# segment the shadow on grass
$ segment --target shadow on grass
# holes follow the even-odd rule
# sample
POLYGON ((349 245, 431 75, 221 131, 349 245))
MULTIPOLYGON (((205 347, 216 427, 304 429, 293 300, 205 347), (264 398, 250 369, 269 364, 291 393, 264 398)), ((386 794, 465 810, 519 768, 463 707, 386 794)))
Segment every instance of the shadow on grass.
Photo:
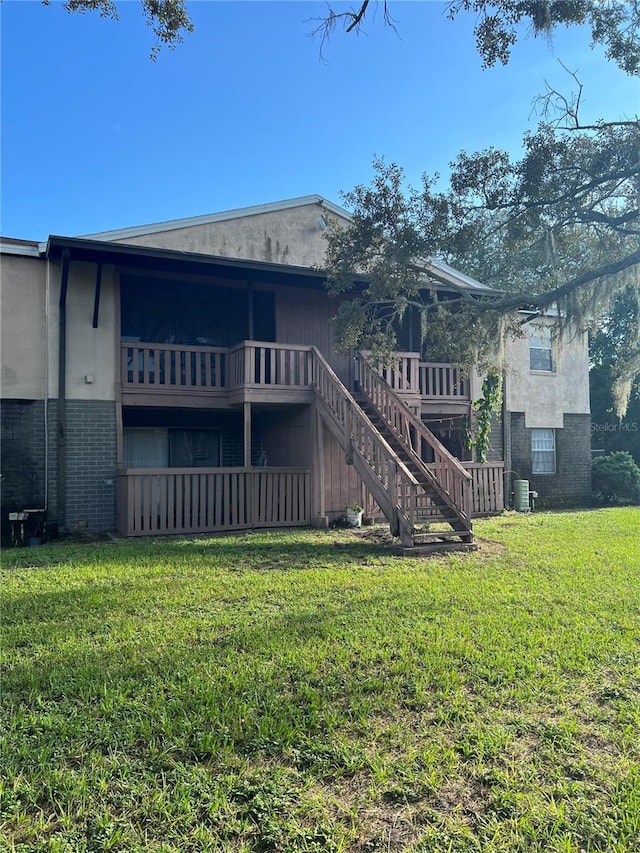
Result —
POLYGON ((146 562, 150 559, 156 560, 159 565, 173 562, 177 564, 195 556, 211 558, 212 563, 228 570, 269 568, 274 558, 278 557, 277 568, 283 570, 285 562, 290 570, 309 569, 308 559, 312 557, 314 569, 324 562, 327 566, 336 562, 359 562, 366 559, 398 557, 399 549, 387 543, 370 542, 355 538, 351 541, 332 539, 329 531, 325 541, 287 541, 284 533, 282 539, 271 537, 266 541, 261 533, 209 538, 155 538, 94 543, 51 543, 37 548, 4 550, 2 563, 3 569, 21 569, 54 567, 62 565, 99 568, 100 564, 111 565, 119 559, 134 566, 137 558, 146 562))
MULTIPOLYGON (((246 718, 246 722, 230 738, 251 747, 270 741, 282 743, 287 731, 309 723, 308 715, 317 702, 342 702, 341 696, 361 692, 363 667, 362 648, 369 646, 377 670, 393 663, 383 635, 401 620, 405 602, 401 591, 363 595, 360 588, 340 602, 312 604, 303 596, 285 608, 251 614, 243 623, 241 602, 221 618, 219 608, 193 615, 167 612, 167 630, 144 635, 145 611, 133 615, 133 621, 121 627, 101 621, 102 607, 95 611, 95 601, 56 592, 40 595, 37 607, 56 612, 53 621, 40 625, 32 642, 13 645, 28 646, 6 671, 3 694, 8 708, 43 706, 61 702, 78 714, 98 715, 110 727, 130 713, 137 720, 141 707, 151 703, 150 715, 161 721, 167 715, 176 721, 189 719, 187 729, 201 729, 212 708, 220 708, 225 727, 246 718), (85 622, 70 623, 62 611, 67 608, 83 615, 85 622), (387 631, 379 630, 384 619, 387 631)), ((433 597, 421 602, 420 619, 426 621, 451 610, 451 601, 433 597)), ((60 718, 60 737, 64 735, 64 718, 60 718)), ((381 676, 379 691, 388 680, 381 676)), ((59 724, 51 720, 54 731, 59 724)))

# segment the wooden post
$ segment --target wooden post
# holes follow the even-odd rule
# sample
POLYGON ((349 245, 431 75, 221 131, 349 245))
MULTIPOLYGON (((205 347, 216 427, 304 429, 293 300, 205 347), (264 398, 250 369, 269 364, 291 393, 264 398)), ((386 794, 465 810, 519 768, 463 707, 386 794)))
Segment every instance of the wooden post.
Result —
POLYGON ((347 401, 346 403, 345 420, 345 429, 346 449, 345 458, 348 465, 353 465, 353 445, 352 441, 353 423, 353 415, 351 403, 347 401))
POLYGON ((389 459, 388 466, 388 484, 389 494, 392 506, 395 507, 398 503, 399 496, 398 493, 397 467, 394 459, 389 459))
POLYGON ((254 354, 253 348, 245 341, 242 350, 242 359, 243 369, 242 378, 240 384, 245 385, 253 384, 254 380, 253 371, 251 368, 251 359, 254 354))
POLYGON ((313 456, 312 479, 313 498, 312 525, 321 528, 328 527, 328 520, 325 510, 325 455, 324 450, 325 434, 323 420, 314 406, 311 411, 313 440, 313 456))
POLYGON ((253 284, 250 280, 248 283, 248 334, 249 340, 254 340, 254 295, 253 284))
POLYGON ((251 468, 251 455, 252 441, 251 420, 252 406, 250 402, 245 402, 243 405, 244 423, 244 428, 243 432, 244 438, 244 468, 251 468))
POLYGON ((400 531, 400 527, 398 515, 398 494, 397 467, 395 462, 391 458, 388 463, 388 487, 390 499, 390 518, 389 516, 391 535, 398 536, 400 531))

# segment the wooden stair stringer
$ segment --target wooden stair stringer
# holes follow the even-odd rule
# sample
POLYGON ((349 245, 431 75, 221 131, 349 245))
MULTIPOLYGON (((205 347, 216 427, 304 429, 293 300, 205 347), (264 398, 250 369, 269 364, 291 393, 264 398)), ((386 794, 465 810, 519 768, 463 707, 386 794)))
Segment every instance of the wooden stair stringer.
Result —
MULTIPOLYGON (((365 413, 371 419, 368 409, 375 414, 376 427, 394 451, 407 467, 414 468, 412 472, 428 496, 435 495, 442 504, 447 506, 455 519, 447 522, 463 537, 469 541, 473 541, 471 518, 464 515, 448 493, 439 482, 434 472, 427 468, 422 459, 416 452, 404 434, 393 428, 370 395, 365 391, 362 396, 364 400, 360 404, 361 408, 365 413)), ((385 393, 393 400, 393 404, 399 407, 405 414, 406 419, 417 423, 417 419, 401 398, 388 385, 382 378, 379 379, 385 386, 385 393)))
MULTIPOLYGON (((424 496, 433 504, 433 490, 424 488, 410 468, 403 460, 397 449, 389 443, 383 432, 376 427, 363 408, 340 380, 324 357, 316 348, 312 347, 313 358, 311 362, 316 412, 345 453, 347 463, 352 464, 364 485, 368 489, 389 522, 393 535, 398 535, 405 549, 426 553, 435 549, 464 550, 473 547, 471 530, 449 531, 438 537, 435 531, 420 543, 422 534, 415 527, 420 497, 424 496)), ((429 441, 443 457, 444 463, 456 473, 461 470, 464 478, 470 480, 470 476, 437 440, 429 432, 429 441)), ((404 404, 400 416, 406 420, 405 414, 414 417, 404 404)), ((397 399, 394 395, 391 405, 395 408, 397 399)), ((469 497, 462 491, 463 503, 469 497)), ((427 481, 434 477, 429 471, 427 481)))
POLYGON ((434 473, 426 467, 423 461, 409 445, 388 423, 380 413, 370 399, 365 397, 365 403, 360 405, 365 413, 418 481, 427 496, 438 501, 441 507, 447 510, 449 514, 446 518, 437 517, 432 520, 427 517, 426 521, 436 523, 441 521, 450 524, 452 528, 462 536, 466 534, 471 534, 471 524, 466 521, 446 492, 440 485, 434 473))

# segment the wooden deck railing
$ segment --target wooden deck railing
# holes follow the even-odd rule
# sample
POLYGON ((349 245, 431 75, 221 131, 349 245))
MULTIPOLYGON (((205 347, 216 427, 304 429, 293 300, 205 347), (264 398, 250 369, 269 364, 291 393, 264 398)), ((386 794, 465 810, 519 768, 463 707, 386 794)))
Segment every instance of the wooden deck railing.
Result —
MULTIPOLYGON (((475 518, 484 516, 500 514, 504 509, 504 488, 503 479, 505 462, 501 461, 486 463, 476 463, 462 461, 462 465, 471 475, 472 508, 471 515, 475 518)), ((422 496, 417 499, 417 523, 428 522, 430 515, 438 515, 439 511, 434 501, 426 496, 422 496)), ((381 510, 371 495, 367 493, 364 502, 366 514, 376 518, 380 514, 381 510)))
POLYGON ((118 529, 123 535, 133 536, 207 532, 249 528, 309 525, 311 516, 310 499, 310 473, 308 469, 285 468, 214 468, 192 469, 165 468, 161 469, 126 469, 118 473, 118 529))
POLYGON ((313 385, 336 429, 335 434, 346 451, 347 457, 353 463, 361 478, 389 520, 394 533, 399 534, 405 544, 412 544, 412 534, 416 519, 417 496, 419 485, 416 479, 378 431, 317 349, 313 348, 313 385))
POLYGON ((379 373, 363 358, 360 365, 360 386, 391 430, 428 476, 437 490, 447 502, 462 518, 466 523, 470 523, 472 506, 471 485, 471 476, 461 464, 411 410, 402 401, 379 373), (430 453, 433 457, 433 463, 427 468, 424 463, 426 447, 430 448, 430 453))
POLYGON ((361 357, 380 374, 392 390, 402 398, 416 396, 448 400, 463 401, 470 401, 470 390, 468 380, 461 369, 449 363, 440 363, 420 361, 418 352, 396 352, 391 363, 375 362, 370 353, 362 352, 361 357))
POLYGON ((424 398, 431 398, 460 401, 470 401, 469 383, 459 368, 447 363, 441 363, 419 362, 419 393, 424 398))
POLYGON ((375 362, 370 352, 362 351, 359 356, 369 364, 372 365, 394 391, 402 395, 420 395, 419 372, 419 354, 415 352, 395 352, 391 362, 386 364, 382 361, 375 362))
MULTIPOLYGON (((231 348, 149 343, 121 342, 121 385, 124 390, 139 391, 194 393, 230 391, 244 386, 270 388, 309 388, 312 382, 311 347, 267 342, 245 341, 231 348)), ((470 400, 468 381, 459 369, 450 364, 420 362, 417 353, 399 352, 391 365, 378 364, 375 368, 392 390, 411 405, 419 406, 419 398, 464 401, 470 400)))
POLYGON ((181 389, 186 391, 219 390, 225 388, 225 362, 228 350, 221 348, 197 346, 188 347, 169 344, 141 343, 121 343, 121 387, 134 390, 149 389, 156 391, 181 389))
POLYGON ((228 365, 228 383, 230 388, 245 386, 282 387, 309 387, 311 383, 311 352, 309 346, 298 346, 285 344, 244 341, 229 350, 228 365))
POLYGON ((198 393, 205 391, 229 391, 245 386, 276 388, 309 388, 311 384, 311 351, 309 347, 262 342, 246 341, 231 348, 188 346, 166 344, 122 342, 121 347, 121 385, 124 390, 174 391, 198 393))

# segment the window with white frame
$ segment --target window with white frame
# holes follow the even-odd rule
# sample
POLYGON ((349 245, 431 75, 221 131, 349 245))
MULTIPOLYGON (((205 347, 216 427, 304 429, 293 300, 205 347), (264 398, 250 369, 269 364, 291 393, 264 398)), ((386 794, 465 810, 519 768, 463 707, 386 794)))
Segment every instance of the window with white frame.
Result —
POLYGON ((529 351, 530 355, 530 370, 553 372, 554 370, 552 349, 551 330, 550 326, 535 326, 530 329, 529 351))
POLYGON ((532 462, 532 474, 556 474, 556 460, 555 431, 552 429, 531 429, 531 436, 532 462))

